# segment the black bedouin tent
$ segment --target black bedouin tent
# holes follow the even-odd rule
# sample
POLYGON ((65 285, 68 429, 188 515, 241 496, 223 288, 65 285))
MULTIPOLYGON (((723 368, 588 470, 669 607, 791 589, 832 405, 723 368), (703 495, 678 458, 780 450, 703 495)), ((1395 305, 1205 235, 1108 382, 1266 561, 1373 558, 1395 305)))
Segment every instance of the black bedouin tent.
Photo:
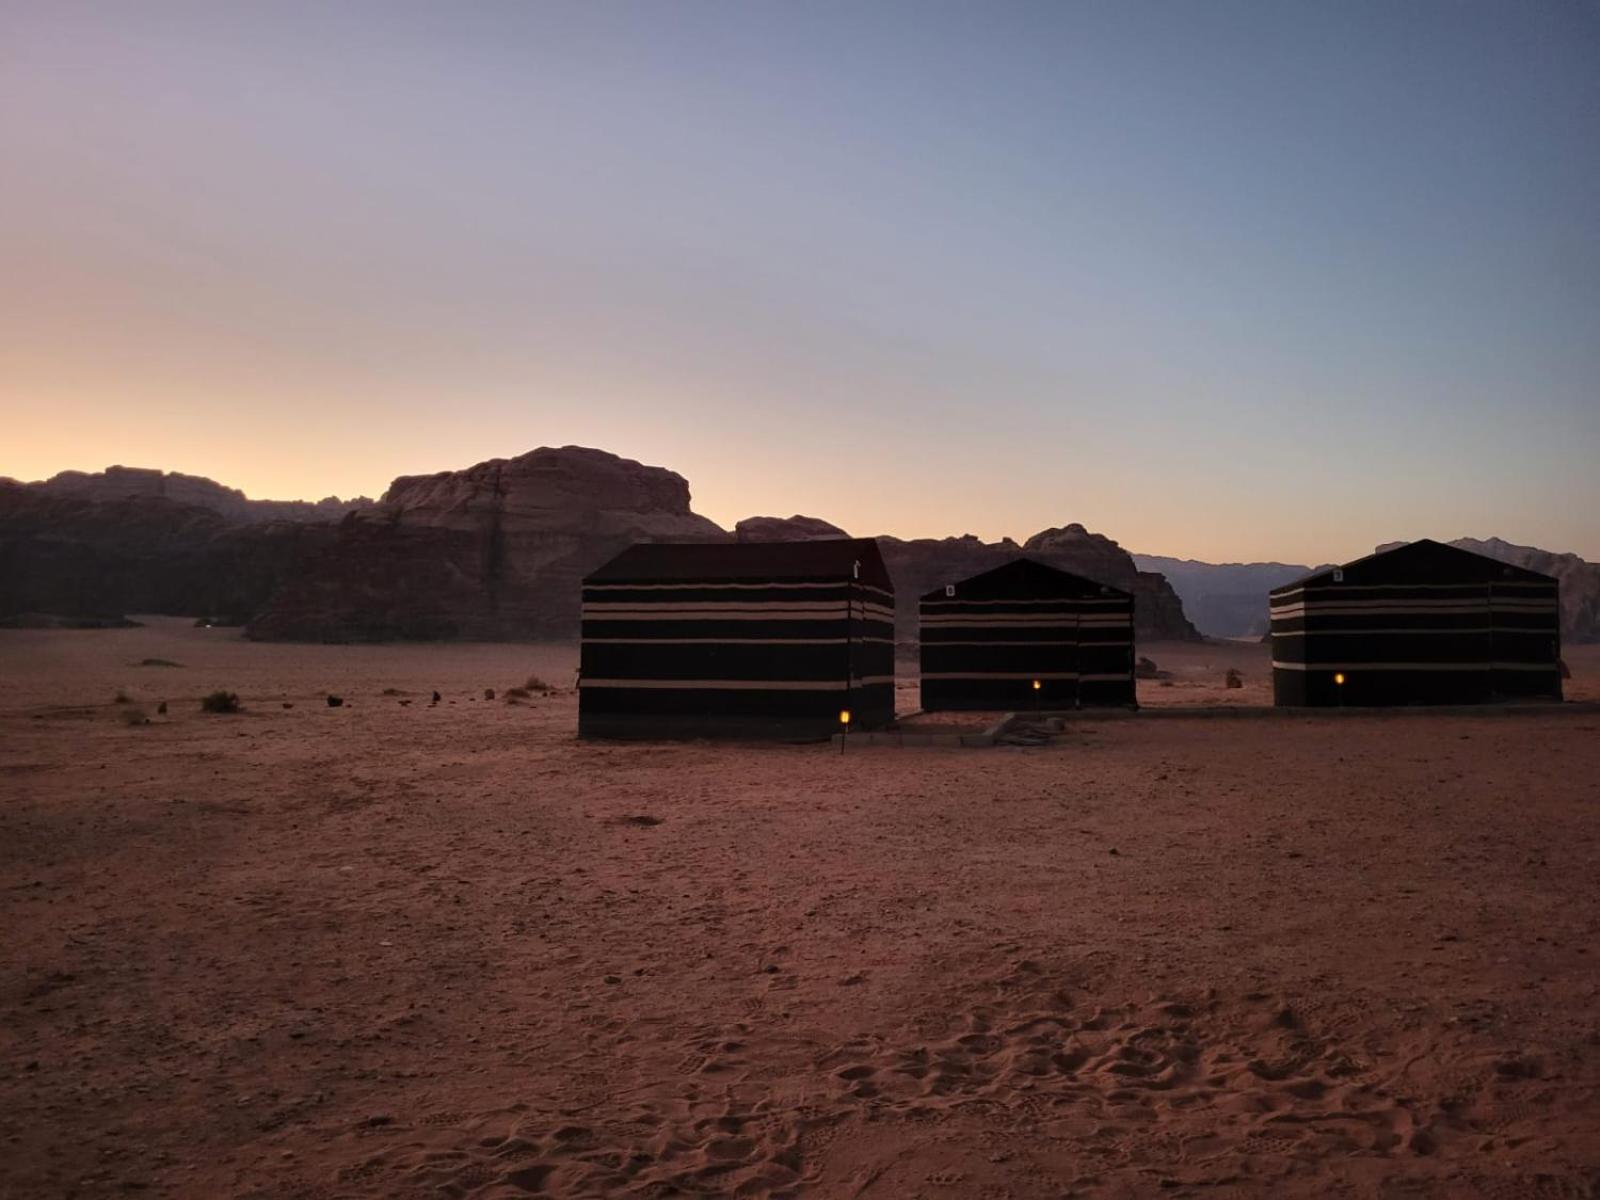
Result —
POLYGON ((1270 592, 1275 703, 1282 706, 1461 704, 1527 697, 1561 699, 1558 582, 1548 576, 1441 543, 1421 540, 1310 575, 1270 592))
POLYGON ((874 728, 894 715, 894 591, 876 543, 868 538, 773 543, 635 544, 590 575, 583 585, 579 720, 580 737, 740 737, 798 739, 825 738, 840 728, 840 712, 849 711, 851 728, 874 728))
POLYGON ((1135 703, 1132 594, 1021 557, 1002 566, 925 594, 920 603, 921 706, 925 710, 1018 710, 1135 703))

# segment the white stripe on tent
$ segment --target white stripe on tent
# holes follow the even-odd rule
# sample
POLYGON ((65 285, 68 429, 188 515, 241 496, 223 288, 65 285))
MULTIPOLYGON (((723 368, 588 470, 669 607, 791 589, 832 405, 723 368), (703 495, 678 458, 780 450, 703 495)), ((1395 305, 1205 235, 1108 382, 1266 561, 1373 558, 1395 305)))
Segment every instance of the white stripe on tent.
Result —
POLYGON ((842 577, 832 582, 790 582, 777 579, 765 582, 734 583, 724 582, 642 583, 584 583, 584 592, 605 591, 733 590, 832 589, 847 587, 857 592, 866 592, 890 598, 894 593, 842 577))
POLYGON ((1351 672, 1412 670, 1417 671, 1483 671, 1492 670, 1557 671, 1558 665, 1551 663, 1470 662, 1438 663, 1327 663, 1323 662, 1307 663, 1282 662, 1274 660, 1272 664, 1274 669, 1294 671, 1347 671, 1351 672))
POLYGON ((979 681, 1002 680, 1012 681, 1035 680, 1076 680, 1092 682, 1117 682, 1131 680, 1131 672, 1104 674, 1083 674, 1072 672, 1012 673, 945 672, 933 673, 923 672, 921 679, 979 681))
POLYGON ((1271 635, 1276 638, 1334 635, 1400 635, 1409 636, 1422 635, 1435 636, 1489 634, 1522 634, 1548 636, 1554 634, 1554 630, 1505 627, 1439 628, 1434 627, 1419 628, 1398 628, 1368 629, 1352 628, 1275 631, 1271 635))
POLYGON ((961 641, 940 639, 923 643, 927 648, 962 647, 981 647, 992 649, 1014 646, 1023 647, 1048 646, 1080 646, 1089 650, 1105 647, 1127 647, 1134 644, 1129 641, 1102 641, 1084 642, 1076 639, 1063 641, 1051 640, 1026 641, 1016 640, 1001 640, 961 641))
POLYGON ((610 638, 586 637, 581 640, 587 645, 641 645, 654 646, 677 645, 721 645, 726 644, 749 645, 836 645, 869 643, 891 645, 895 644, 894 638, 872 637, 863 636, 850 638, 747 638, 727 637, 705 638, 610 638))
POLYGON ((1481 595, 1475 597, 1422 599, 1358 598, 1316 598, 1298 601, 1276 601, 1269 604, 1271 611, 1327 610, 1346 609, 1363 611, 1386 610, 1447 610, 1491 607, 1513 611, 1546 611, 1555 609, 1558 602, 1555 596, 1544 598, 1529 598, 1489 597, 1481 595))
POLYGON ((848 683, 841 680, 793 680, 789 681, 761 680, 648 679, 638 680, 582 677, 579 681, 579 688, 683 690, 816 691, 843 691, 853 688, 894 682, 894 676, 871 676, 858 678, 848 683))
POLYGON ((1557 586, 1556 582, 1536 581, 1496 581, 1491 583, 1478 582, 1429 584, 1413 583, 1372 584, 1364 585, 1326 582, 1271 591, 1269 595, 1274 598, 1285 598, 1305 592, 1330 592, 1416 590, 1446 590, 1521 588, 1539 588, 1554 590, 1557 586))
POLYGON ((732 606, 689 608, 666 606, 641 609, 614 607, 597 610, 592 606, 585 606, 582 615, 585 621, 611 621, 628 622, 651 621, 727 621, 740 620, 797 621, 843 620, 849 614, 860 620, 875 619, 884 623, 892 623, 892 611, 871 606, 855 605, 849 610, 842 604, 828 606, 785 607, 780 605, 766 607, 732 606))
POLYGON ((791 600, 757 601, 730 599, 726 601, 707 600, 670 603, 654 603, 634 601, 590 601, 583 604, 583 611, 599 613, 626 612, 688 612, 695 611, 718 612, 726 611, 815 612, 832 613, 849 607, 857 611, 878 611, 892 613, 893 608, 858 599, 851 602, 841 599, 825 601, 801 601, 791 600))
POLYGON ((1074 628, 1080 627, 1093 629, 1126 627, 1132 623, 1127 619, 1075 619, 1069 614, 1053 616, 1028 616, 1019 614, 1015 616, 923 617, 921 623, 926 628, 971 627, 982 628, 1010 628, 1033 627, 1074 628))
POLYGON ((923 611, 961 610, 966 608, 979 606, 1022 605, 1047 606, 1067 610, 1086 605, 1127 607, 1132 603, 1128 598, 1082 598, 966 600, 954 599, 921 602, 923 611))
POLYGON ((1492 607, 1486 603, 1479 602, 1474 604, 1447 607, 1435 605, 1426 606, 1402 607, 1385 604, 1369 606, 1353 605, 1325 605, 1295 606, 1288 608, 1273 608, 1269 610, 1272 619, 1283 620, 1312 616, 1351 616, 1374 615, 1401 616, 1461 615, 1488 614, 1492 607))

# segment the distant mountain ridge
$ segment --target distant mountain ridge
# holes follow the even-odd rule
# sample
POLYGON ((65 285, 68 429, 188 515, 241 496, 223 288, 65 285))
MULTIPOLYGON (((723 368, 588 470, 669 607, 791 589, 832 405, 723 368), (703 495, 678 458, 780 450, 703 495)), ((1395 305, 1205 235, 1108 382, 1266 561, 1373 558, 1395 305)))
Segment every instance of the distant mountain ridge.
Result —
MULTIPOLYGON (((1272 562, 1216 564, 1173 557, 1133 554, 1139 570, 1159 572, 1170 581, 1188 615, 1202 634, 1212 637, 1256 638, 1264 635, 1269 626, 1267 592, 1330 564, 1316 567, 1272 562)), ((1575 644, 1600 641, 1600 566, 1572 554, 1519 545, 1499 539, 1456 538, 1450 545, 1556 577, 1561 585, 1562 637, 1575 644)), ((1395 541, 1375 547, 1377 553, 1407 543, 1395 541)))
POLYGON ((1195 560, 1135 553, 1132 558, 1140 570, 1164 574, 1182 601, 1185 613, 1204 636, 1228 638, 1260 637, 1268 628, 1267 592, 1313 571, 1311 566, 1270 562, 1214 564, 1195 560))
MULTIPOLYGON (((242 622, 257 639, 340 642, 403 639, 507 640, 570 636, 577 630, 581 577, 636 541, 800 540, 843 535, 837 526, 808 517, 746 519, 732 534, 692 510, 688 482, 679 474, 594 449, 570 445, 394 481, 380 500, 254 501, 209 479, 119 466, 100 473, 65 472, 39 484, 0 479, 0 620, 33 616, 112 617, 128 613, 173 613, 242 622)), ((1143 572, 1114 540, 1071 524, 1037 534, 1022 547, 1009 539, 990 544, 973 537, 880 541, 898 591, 901 639, 915 638, 916 601, 921 592, 1026 553, 1133 593, 1141 638, 1197 639, 1178 596, 1162 576, 1143 572)))
POLYGON ((376 502, 366 496, 343 500, 334 495, 317 502, 303 501, 250 500, 242 491, 224 486, 208 478, 154 469, 114 465, 101 472, 62 471, 49 479, 33 483, 10 481, 44 495, 99 501, 157 499, 209 509, 235 522, 257 522, 277 520, 322 521, 337 519, 347 513, 370 507, 376 502))
MULTIPOLYGON (((1007 537, 990 544, 973 535, 908 540, 881 534, 876 539, 896 588, 897 639, 903 643, 916 640, 920 597, 933 588, 978 574, 1025 555, 1052 566, 1130 592, 1135 600, 1136 637, 1147 640, 1199 640, 1201 635, 1186 614, 1184 603, 1162 575, 1138 569, 1132 556, 1115 541, 1075 523, 1038 532, 1021 544, 1007 537)), ((755 517, 738 522, 735 538, 742 541, 807 540, 850 536, 845 530, 822 519, 798 515, 789 518, 755 517)))
MULTIPOLYGON (((577 582, 585 573, 633 541, 799 540, 845 536, 845 530, 814 517, 748 517, 731 533, 692 511, 684 477, 598 450, 569 446, 480 463, 466 469, 396 479, 381 500, 261 501, 203 477, 119 466, 95 473, 67 471, 35 484, 0 478, 0 619, 39 613, 88 618, 151 611, 249 621, 254 637, 342 641, 396 638, 521 638, 571 635, 577 624, 577 582)), ((1267 591, 1310 572, 1310 566, 1272 562, 1214 564, 1165 556, 1131 555, 1113 540, 1075 523, 1042 531, 1021 544, 1008 538, 990 544, 975 537, 878 539, 897 586, 899 637, 914 638, 917 596, 934 586, 983 571, 1023 554, 1134 593, 1141 640, 1259 636, 1266 628, 1267 591)), ((1600 641, 1600 566, 1577 557, 1493 539, 1459 539, 1451 544, 1554 576, 1562 583, 1563 636, 1571 642, 1600 641)))

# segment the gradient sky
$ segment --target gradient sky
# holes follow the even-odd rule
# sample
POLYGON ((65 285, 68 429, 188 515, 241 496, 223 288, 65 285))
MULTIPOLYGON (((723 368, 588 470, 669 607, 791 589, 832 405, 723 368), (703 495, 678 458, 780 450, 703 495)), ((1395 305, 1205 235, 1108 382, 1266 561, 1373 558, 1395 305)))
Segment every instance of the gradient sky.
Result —
POLYGON ((820 515, 861 534, 1016 536, 1078 520, 1138 551, 1220 559, 1346 560, 1387 539, 1495 535, 1600 559, 1600 12, 1593 0, 944 3, 865 0, 588 3, 0 1, 0 473, 28 479, 118 462, 204 474, 267 499, 380 492, 390 479, 566 443, 594 445, 684 473, 700 511, 725 525, 753 513, 820 515))

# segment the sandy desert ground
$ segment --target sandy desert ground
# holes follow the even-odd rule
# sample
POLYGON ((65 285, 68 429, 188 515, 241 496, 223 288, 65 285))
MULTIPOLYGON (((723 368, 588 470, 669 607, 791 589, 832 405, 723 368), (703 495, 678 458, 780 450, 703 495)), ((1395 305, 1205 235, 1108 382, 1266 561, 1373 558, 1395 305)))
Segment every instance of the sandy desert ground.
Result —
MULTIPOLYGON (((1600 1189, 1600 714, 1074 720, 1054 746, 982 750, 577 743, 570 648, 515 646, 295 647, 249 645, 230 631, 162 621, 126 632, 0 632, 0 1196, 353 1197, 802 1195, 822 1197, 1311 1196, 1586 1197, 1600 1189), (562 689, 523 703, 483 700, 533 673, 562 689), (245 713, 203 715, 197 697, 222 686, 242 694, 245 713)), ((1175 679, 1147 703, 1246 702, 1219 686, 1229 664, 1263 697, 1264 647, 1144 647, 1175 679)), ((1574 698, 1600 699, 1600 651, 1574 650, 1574 698)))

